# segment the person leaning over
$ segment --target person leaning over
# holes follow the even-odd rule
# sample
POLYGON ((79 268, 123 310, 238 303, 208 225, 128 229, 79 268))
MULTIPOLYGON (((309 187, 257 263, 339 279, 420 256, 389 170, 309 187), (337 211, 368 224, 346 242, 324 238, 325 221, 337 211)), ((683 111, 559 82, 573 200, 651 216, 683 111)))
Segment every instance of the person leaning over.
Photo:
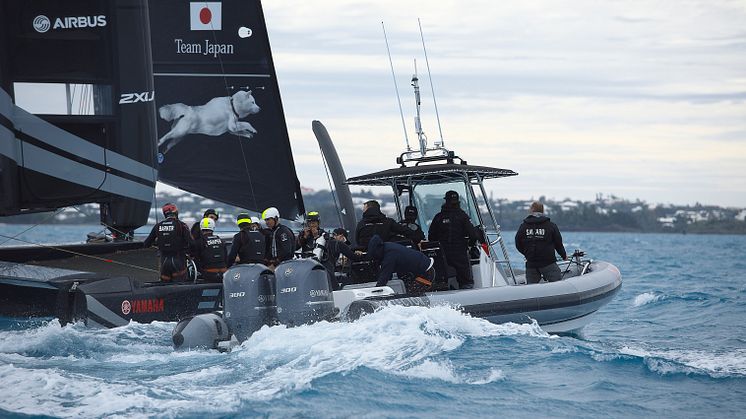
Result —
POLYGON ((235 263, 256 263, 261 264, 265 263, 266 256, 267 238, 260 230, 259 219, 256 217, 251 217, 246 213, 240 213, 237 217, 237 224, 240 229, 239 233, 234 235, 227 261, 227 267, 231 267, 235 263))
POLYGON ((413 239, 413 233, 407 228, 401 225, 394 220, 384 215, 381 211, 379 201, 371 200, 364 203, 363 208, 363 218, 358 223, 356 227, 355 239, 358 247, 363 249, 367 247, 368 243, 372 236, 379 235, 383 241, 389 241, 394 235, 398 234, 408 239, 413 239))
POLYGON ((413 275, 413 279, 408 287, 408 290, 413 290, 412 284, 418 289, 415 291, 425 291, 431 288, 434 275, 433 267, 434 261, 419 251, 411 249, 397 243, 384 243, 380 236, 375 235, 369 240, 367 251, 367 257, 371 258, 380 264, 380 270, 378 274, 376 286, 385 286, 391 279, 394 272, 402 279, 408 275, 413 275))
POLYGON ((268 261, 267 266, 273 269, 283 261, 292 259, 296 248, 295 241, 295 235, 287 226, 280 224, 280 215, 278 210, 274 207, 269 207, 261 214, 267 226, 267 255, 268 261))
POLYGON ((556 263, 555 250, 564 260, 568 260, 559 229, 544 213, 544 207, 542 203, 535 201, 530 205, 530 214, 524 219, 515 236, 516 249, 526 257, 526 279, 529 284, 539 283, 542 278, 549 282, 559 281, 562 276, 560 269, 556 263))
POLYGON ((226 264, 227 257, 225 244, 221 238, 214 233, 215 227, 215 220, 206 216, 200 223, 201 227, 202 238, 195 246, 199 270, 204 281, 209 282, 222 282, 223 274, 227 269, 226 264))
POLYGON ((151 231, 148 237, 144 240, 143 245, 146 249, 154 244, 158 247, 160 255, 160 277, 162 281, 185 281, 187 277, 186 254, 192 245, 192 240, 189 229, 186 224, 178 219, 178 211, 177 206, 171 203, 167 203, 162 208, 162 212, 166 219, 156 224, 151 231))

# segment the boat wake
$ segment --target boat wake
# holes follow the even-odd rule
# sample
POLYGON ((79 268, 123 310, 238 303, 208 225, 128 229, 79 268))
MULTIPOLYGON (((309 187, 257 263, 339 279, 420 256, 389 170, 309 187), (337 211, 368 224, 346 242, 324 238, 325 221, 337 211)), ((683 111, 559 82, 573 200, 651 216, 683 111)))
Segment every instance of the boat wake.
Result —
POLYGON ((131 324, 117 329, 96 330, 77 324, 60 327, 56 319, 33 329, 0 331, 0 380, 15 390, 16 397, 0 396, 0 409, 27 414, 104 416, 113 415, 170 415, 192 411, 233 412, 247 401, 267 401, 290 394, 313 389, 315 381, 331 374, 347 375, 361 369, 412 379, 432 379, 455 384, 482 385, 503 380, 505 375, 500 368, 486 368, 475 371, 461 371, 449 361, 449 355, 458 352, 469 339, 516 337, 551 338, 535 324, 493 324, 446 307, 431 308, 392 306, 351 323, 321 323, 293 328, 282 326, 264 327, 232 352, 202 351, 177 352, 172 349, 170 337, 173 323, 131 324))

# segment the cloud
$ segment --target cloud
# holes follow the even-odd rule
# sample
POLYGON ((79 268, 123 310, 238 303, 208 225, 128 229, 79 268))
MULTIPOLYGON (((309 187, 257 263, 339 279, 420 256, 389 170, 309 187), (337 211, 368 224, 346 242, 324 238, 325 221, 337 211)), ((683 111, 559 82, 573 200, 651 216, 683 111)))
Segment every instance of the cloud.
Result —
POLYGON ((490 184, 497 196, 523 197, 555 194, 583 199, 602 191, 657 202, 702 202, 746 206, 746 183, 741 169, 746 163, 746 30, 746 5, 736 1, 618 2, 574 1, 534 1, 515 3, 484 1, 383 1, 369 2, 297 1, 267 2, 264 6, 301 182, 316 187, 327 187, 310 123, 314 118, 326 123, 349 176, 390 167, 405 144, 380 22, 385 21, 409 136, 413 137, 413 100, 409 82, 416 57, 423 95, 423 127, 431 140, 438 135, 417 21, 421 17, 446 145, 473 163, 512 168, 522 175, 490 184))

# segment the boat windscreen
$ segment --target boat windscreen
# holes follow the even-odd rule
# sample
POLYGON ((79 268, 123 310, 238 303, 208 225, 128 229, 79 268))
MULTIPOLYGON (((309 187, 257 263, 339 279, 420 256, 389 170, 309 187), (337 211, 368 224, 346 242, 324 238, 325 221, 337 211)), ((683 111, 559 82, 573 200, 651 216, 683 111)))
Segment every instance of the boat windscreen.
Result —
POLYGON ((428 184, 416 185, 412 193, 413 202, 418 211, 419 223, 426 235, 433 218, 440 211, 444 201, 445 193, 452 190, 458 192, 460 199, 460 205, 470 218, 473 224, 476 225, 480 223, 475 204, 467 190, 465 182, 452 182, 450 183, 428 184))

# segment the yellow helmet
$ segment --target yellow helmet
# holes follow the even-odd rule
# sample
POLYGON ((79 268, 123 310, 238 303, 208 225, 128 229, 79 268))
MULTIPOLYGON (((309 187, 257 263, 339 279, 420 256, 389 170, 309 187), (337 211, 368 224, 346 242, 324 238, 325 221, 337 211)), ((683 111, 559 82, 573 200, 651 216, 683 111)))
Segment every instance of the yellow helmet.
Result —
POLYGON ((203 218, 200 224, 201 230, 209 230, 213 231, 215 228, 215 221, 212 219, 208 217, 204 218, 203 218))

